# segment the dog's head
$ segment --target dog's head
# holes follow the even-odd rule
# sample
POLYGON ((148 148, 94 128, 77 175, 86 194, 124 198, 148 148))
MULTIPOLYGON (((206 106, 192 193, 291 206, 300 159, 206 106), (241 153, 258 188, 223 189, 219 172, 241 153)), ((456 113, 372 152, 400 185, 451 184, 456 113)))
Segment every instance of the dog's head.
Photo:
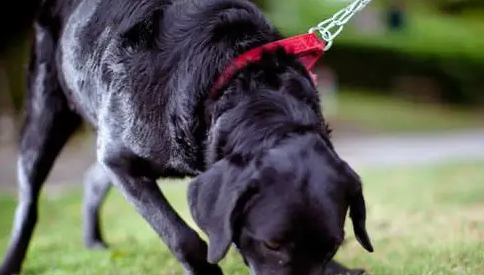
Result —
POLYGON ((334 255, 344 240, 344 226, 346 214, 349 209, 355 235, 360 244, 367 250, 371 252, 373 248, 365 228, 366 208, 359 177, 346 163, 339 158, 325 141, 315 134, 302 134, 289 138, 276 147, 253 157, 230 155, 217 162, 207 171, 199 176, 190 184, 189 199, 192 216, 196 222, 209 237, 208 261, 215 264, 224 257, 233 242, 253 274, 261 275, 270 274, 320 274, 325 265, 334 255))

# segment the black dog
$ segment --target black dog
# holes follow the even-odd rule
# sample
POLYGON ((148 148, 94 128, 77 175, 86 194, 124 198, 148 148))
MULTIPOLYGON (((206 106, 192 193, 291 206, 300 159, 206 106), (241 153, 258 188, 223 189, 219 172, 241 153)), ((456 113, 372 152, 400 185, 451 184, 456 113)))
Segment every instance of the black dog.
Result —
MULTIPOLYGON (((85 182, 85 243, 90 248, 106 247, 100 232, 98 214, 100 205, 112 182, 160 236, 183 266, 186 274, 223 274, 217 264, 233 242, 254 274, 322 274, 325 266, 337 250, 344 238, 343 227, 348 207, 358 241, 369 251, 373 250, 365 228, 365 206, 359 178, 334 151, 321 113, 317 91, 307 71, 294 56, 281 50, 264 54, 263 59, 240 70, 212 100, 207 97, 217 77, 234 57, 257 46, 282 38, 252 3, 242 0, 138 0, 45 0, 35 22, 35 37, 29 70, 25 125, 22 130, 18 166, 20 196, 9 246, 0 271, 0 275, 11 275, 19 272, 36 223, 39 191, 58 153, 83 119, 91 124, 97 133, 97 161, 87 174, 85 182), (209 247, 178 215, 160 192, 155 180, 161 177, 198 176, 190 186, 189 197, 193 218, 209 237, 209 247)), ((330 262, 327 273, 349 271, 336 263, 330 262)))

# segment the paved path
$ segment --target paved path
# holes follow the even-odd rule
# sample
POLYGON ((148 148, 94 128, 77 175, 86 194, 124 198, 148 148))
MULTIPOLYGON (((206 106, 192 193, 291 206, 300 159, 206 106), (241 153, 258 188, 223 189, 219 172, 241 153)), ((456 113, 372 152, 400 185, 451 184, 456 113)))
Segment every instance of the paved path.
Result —
POLYGON ((449 161, 455 161, 473 159, 484 159, 484 129, 464 132, 439 134, 386 136, 358 138, 343 138, 337 141, 335 146, 340 155, 350 163, 356 167, 365 167, 391 165, 409 165, 425 163, 435 163, 449 161))
MULTIPOLYGON (((420 135, 415 135, 352 137, 345 136, 341 137, 335 137, 335 146, 340 155, 357 169, 371 167, 382 167, 388 165, 411 165, 425 163, 435 163, 447 161, 455 161, 471 159, 484 159, 484 129, 465 132, 420 135)), ((62 153, 48 179, 47 189, 57 191, 59 186, 69 186, 69 184, 80 184, 84 172, 94 160, 94 150, 92 136, 82 139, 73 140, 62 153)), ((0 188, 0 192, 15 191, 16 173, 16 152, 13 146, 2 146, 0 150, 0 188)))

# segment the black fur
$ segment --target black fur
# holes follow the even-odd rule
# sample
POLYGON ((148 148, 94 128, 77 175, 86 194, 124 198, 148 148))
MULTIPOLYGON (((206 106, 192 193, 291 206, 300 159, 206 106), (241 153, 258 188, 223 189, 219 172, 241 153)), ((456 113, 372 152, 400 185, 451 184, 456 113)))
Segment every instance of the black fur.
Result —
MULTIPOLYGON (((254 274, 321 274, 343 240, 343 224, 349 207, 357 239, 369 251, 373 250, 365 228, 365 206, 359 178, 334 151, 320 108, 318 94, 307 72, 295 57, 281 50, 265 54, 261 61, 240 71, 214 99, 206 98, 215 79, 234 57, 257 46, 282 38, 252 3, 242 0, 79 0, 46 0, 40 9, 35 24, 35 41, 32 49, 26 101, 26 118, 21 137, 18 163, 20 195, 15 222, 6 256, 0 268, 0 275, 17 274, 20 270, 36 223, 38 195, 57 155, 83 119, 92 125, 97 135, 97 161, 85 176, 84 237, 87 247, 106 248, 99 226, 99 206, 113 183, 160 236, 188 274, 223 274, 217 264, 233 242, 254 274), (198 176, 190 185, 189 202, 194 219, 210 238, 209 247, 178 215, 158 189, 156 178, 177 176, 198 176), (264 242, 282 242, 276 250, 269 250, 260 245, 264 242)), ((330 261, 326 274, 350 271, 330 261)))

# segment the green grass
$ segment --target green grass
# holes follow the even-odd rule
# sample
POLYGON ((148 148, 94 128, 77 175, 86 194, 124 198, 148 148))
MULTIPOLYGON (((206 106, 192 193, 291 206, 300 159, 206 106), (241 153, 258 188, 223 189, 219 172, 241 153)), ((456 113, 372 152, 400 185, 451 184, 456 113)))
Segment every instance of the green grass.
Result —
MULTIPOLYGON (((337 253, 337 259, 353 267, 363 267, 375 275, 471 275, 484 274, 484 177, 484 162, 476 162, 413 168, 407 167, 382 170, 371 170, 359 171, 363 179, 368 209, 367 225, 376 250, 374 254, 366 253, 354 240, 350 221, 347 222, 348 243, 337 253)), ((104 230, 112 247, 111 251, 87 251, 81 243, 81 202, 80 191, 65 196, 45 195, 42 200, 40 211, 40 220, 25 265, 24 274, 39 275, 83 275, 182 274, 182 270, 163 244, 148 226, 121 197, 116 190, 109 195, 103 212, 104 230)), ((181 181, 161 184, 169 199, 188 221, 193 225, 187 211, 185 196, 186 181, 181 181)), ((4 195, 0 200, 0 248, 6 247, 14 207, 14 199, 4 195)), ((238 256, 232 250, 222 264, 226 274, 249 274, 238 256)))
MULTIPOLYGON (((419 133, 436 132, 441 132, 455 130, 469 129, 479 127, 484 127, 484 113, 469 109, 445 106, 439 104, 417 103, 395 97, 376 95, 375 93, 343 88, 338 96, 337 113, 328 113, 328 117, 330 121, 334 121, 335 127, 338 127, 338 123, 348 124, 355 128, 362 129, 366 131, 382 133, 402 133, 415 132, 419 133)), ((324 93, 322 97, 324 103, 325 98, 324 93)))

